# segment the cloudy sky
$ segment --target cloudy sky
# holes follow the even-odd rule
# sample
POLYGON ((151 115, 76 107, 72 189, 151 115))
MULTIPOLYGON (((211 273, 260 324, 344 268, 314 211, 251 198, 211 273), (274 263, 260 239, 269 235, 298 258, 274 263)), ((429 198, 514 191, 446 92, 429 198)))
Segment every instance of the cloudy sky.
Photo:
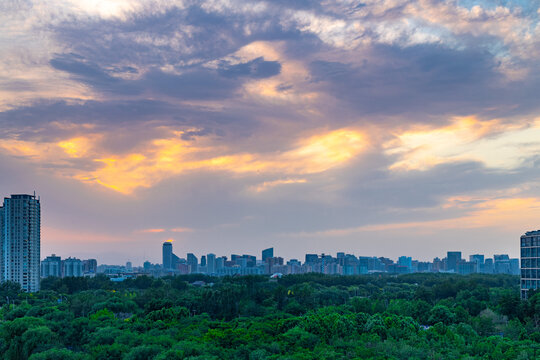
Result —
POLYGON ((518 257, 518 238, 524 231, 540 228, 540 33, 538 0, 334 0, 204 1, 142 0, 4 0, 0 2, 0 189, 2 194, 38 192, 42 200, 42 255, 96 257, 100 263, 160 262, 161 242, 173 238, 175 253, 260 254, 260 250, 273 245, 278 256, 302 258, 305 252, 337 252, 394 257, 405 254, 425 261, 455 249, 470 253, 506 253, 518 257))

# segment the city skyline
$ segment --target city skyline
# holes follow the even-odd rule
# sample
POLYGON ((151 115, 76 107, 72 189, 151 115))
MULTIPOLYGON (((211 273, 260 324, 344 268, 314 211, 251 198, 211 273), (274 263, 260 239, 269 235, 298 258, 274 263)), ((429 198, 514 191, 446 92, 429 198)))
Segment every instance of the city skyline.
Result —
POLYGON ((38 192, 43 200, 42 225, 42 253, 98 260, 102 263, 159 261, 161 243, 170 238, 181 252, 254 253, 272 245, 283 256, 294 259, 306 251, 317 253, 343 252, 396 258, 403 254, 427 260, 454 248, 464 252, 519 256, 519 235, 539 227, 540 211, 540 35, 539 3, 518 1, 362 1, 283 1, 245 0, 223 1, 127 0, 1 1, 0 11, 0 188, 5 194, 38 192))
MULTIPOLYGON (((187 250, 183 250, 177 254, 173 251, 174 243, 170 238, 161 244, 162 246, 159 250, 160 257, 157 259, 147 257, 140 263, 133 262, 130 258, 124 261, 102 262, 97 259, 90 259, 94 261, 97 260, 100 265, 122 266, 123 263, 129 263, 136 267, 142 267, 146 262, 163 266, 164 269, 173 269, 172 263, 179 260, 185 261, 191 257, 199 261, 209 255, 216 257, 230 258, 234 256, 248 256, 256 258, 256 260, 264 262, 265 257, 279 257, 285 260, 299 260, 302 262, 306 255, 331 256, 342 254, 351 255, 359 257, 380 258, 386 258, 398 262, 400 258, 407 257, 414 261, 429 262, 436 260, 447 259, 442 255, 447 254, 459 254, 460 259, 466 259, 467 253, 460 250, 446 250, 430 258, 419 258, 412 254, 401 254, 394 257, 388 256, 384 254, 367 254, 359 252, 354 252, 342 251, 339 249, 328 252, 321 253, 306 251, 298 256, 292 257, 286 257, 281 254, 273 247, 263 249, 259 249, 259 251, 249 252, 240 249, 237 251, 230 251, 227 253, 218 253, 211 250, 199 252, 194 252, 187 250), (167 262, 166 257, 172 259, 167 262), (263 253, 267 252, 266 256, 263 253)), ((508 256, 513 259, 520 258, 511 256, 507 253, 495 253, 491 254, 481 251, 468 254, 471 262, 473 258, 478 257, 482 259, 492 259, 501 256, 508 256)), ((46 260, 52 257, 65 258, 84 258, 84 256, 77 256, 77 254, 60 255, 56 253, 51 253, 42 260, 46 260)))

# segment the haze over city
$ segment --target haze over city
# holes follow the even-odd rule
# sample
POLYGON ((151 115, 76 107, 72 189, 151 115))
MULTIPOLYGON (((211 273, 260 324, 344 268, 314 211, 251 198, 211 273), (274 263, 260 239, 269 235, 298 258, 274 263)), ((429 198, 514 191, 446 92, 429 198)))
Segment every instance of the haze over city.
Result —
POLYGON ((37 192, 41 197, 41 253, 97 259, 100 263, 161 262, 161 243, 171 239, 177 254, 256 254, 271 246, 280 257, 301 258, 307 253, 349 253, 396 258, 404 255, 427 261, 456 249, 466 254, 506 254, 519 258, 519 235, 540 227, 539 151, 540 147, 540 49, 539 2, 535 1, 329 1, 123 1, 119 0, 11 1, 0 2, 0 187, 4 196, 37 192))

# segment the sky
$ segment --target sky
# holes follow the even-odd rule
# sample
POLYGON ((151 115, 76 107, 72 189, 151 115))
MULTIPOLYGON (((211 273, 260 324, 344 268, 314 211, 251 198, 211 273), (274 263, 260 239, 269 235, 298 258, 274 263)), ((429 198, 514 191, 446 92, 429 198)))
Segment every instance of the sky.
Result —
POLYGON ((0 195, 38 192, 42 206, 42 258, 50 254, 96 259, 103 264, 161 262, 161 242, 172 238, 175 254, 254 254, 273 246, 277 256, 303 259, 304 253, 334 253, 341 251, 364 256, 411 256, 422 261, 445 256, 446 251, 461 250, 464 256, 475 253, 519 255, 519 237, 523 232, 540 228, 540 0, 342 0, 322 1, 300 0, 198 0, 2 0, 0 4, 0 195))

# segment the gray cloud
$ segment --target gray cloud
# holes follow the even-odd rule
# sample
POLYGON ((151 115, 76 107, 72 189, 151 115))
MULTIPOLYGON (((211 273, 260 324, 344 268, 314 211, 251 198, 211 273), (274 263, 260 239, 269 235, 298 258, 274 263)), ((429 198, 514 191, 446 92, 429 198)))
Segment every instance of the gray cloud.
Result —
POLYGON ((245 63, 231 65, 226 63, 222 64, 218 70, 218 73, 226 77, 241 77, 245 76, 255 78, 265 78, 277 75, 281 72, 281 64, 276 61, 265 61, 263 57, 260 57, 245 63))
POLYGON ((535 76, 519 82, 507 82, 498 70, 498 61, 488 52, 471 49, 455 50, 438 45, 423 45, 405 48, 386 46, 375 47, 375 54, 367 58, 359 65, 338 62, 318 61, 311 62, 311 69, 315 83, 320 85, 330 94, 348 103, 357 111, 364 114, 388 114, 411 113, 430 115, 446 114, 465 115, 473 113, 492 117, 525 114, 538 109, 538 105, 531 102, 528 93, 533 89, 540 89, 540 80, 535 76))

